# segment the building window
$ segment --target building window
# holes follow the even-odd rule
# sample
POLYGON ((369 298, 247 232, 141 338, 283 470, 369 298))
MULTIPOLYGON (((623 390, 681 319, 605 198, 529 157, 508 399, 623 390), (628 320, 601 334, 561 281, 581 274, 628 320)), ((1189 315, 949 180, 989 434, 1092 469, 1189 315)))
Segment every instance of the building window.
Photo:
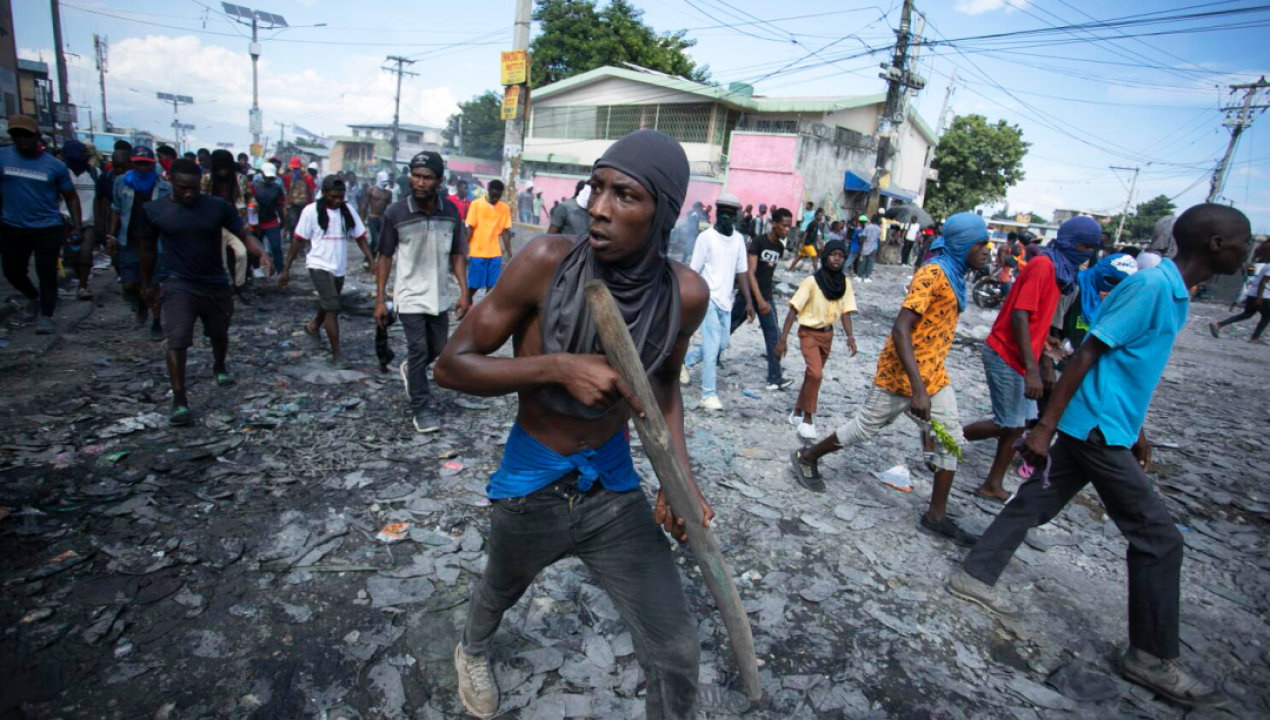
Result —
POLYGON ((590 140, 615 140, 640 129, 656 129, 681 142, 696 143, 710 143, 711 103, 697 104, 677 104, 536 107, 531 110, 531 137, 549 139, 590 140))
POLYGON ((421 141, 421 135, 417 133, 410 133, 405 136, 405 141, 410 144, 419 144, 421 141))

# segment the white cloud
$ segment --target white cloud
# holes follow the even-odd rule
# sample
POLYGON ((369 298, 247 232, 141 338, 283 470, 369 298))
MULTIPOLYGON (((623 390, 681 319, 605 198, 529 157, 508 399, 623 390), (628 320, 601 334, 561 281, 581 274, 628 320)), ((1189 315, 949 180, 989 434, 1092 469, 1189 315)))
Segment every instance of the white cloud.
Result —
POLYGON ((1008 14, 1022 6, 1027 4, 1027 0, 959 0, 954 4, 954 9, 961 13, 969 15, 977 15, 995 11, 1004 8, 1008 14))
MULTIPOLYGON (((172 110, 155 99, 156 91, 193 96, 195 105, 181 108, 181 120, 198 126, 190 138, 206 145, 218 141, 245 142, 252 95, 252 64, 245 48, 203 43, 198 37, 153 35, 123 40, 112 45, 110 74, 112 121, 117 113, 126 113, 135 119, 141 129, 168 131, 172 110)), ((275 123, 298 124, 312 131, 327 134, 348 134, 347 123, 391 121, 396 84, 394 75, 381 71, 382 58, 369 55, 344 55, 337 73, 323 73, 299 59, 314 51, 311 47, 278 43, 266 44, 259 65, 259 91, 265 133, 273 140, 281 130, 275 123)), ((431 85, 426 76, 407 79, 402 89, 401 122, 439 126, 458 109, 451 87, 431 85)))

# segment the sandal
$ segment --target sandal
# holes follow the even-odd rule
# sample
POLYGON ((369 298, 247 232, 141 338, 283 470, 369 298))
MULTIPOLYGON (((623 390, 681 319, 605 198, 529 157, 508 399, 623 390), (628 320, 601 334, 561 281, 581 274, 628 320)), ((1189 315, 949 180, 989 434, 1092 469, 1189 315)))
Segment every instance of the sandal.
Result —
POLYGON ((818 470, 818 463, 807 462, 803 459, 802 450, 793 450, 790 456, 792 468, 799 484, 808 490, 815 492, 822 493, 826 491, 826 487, 818 470))

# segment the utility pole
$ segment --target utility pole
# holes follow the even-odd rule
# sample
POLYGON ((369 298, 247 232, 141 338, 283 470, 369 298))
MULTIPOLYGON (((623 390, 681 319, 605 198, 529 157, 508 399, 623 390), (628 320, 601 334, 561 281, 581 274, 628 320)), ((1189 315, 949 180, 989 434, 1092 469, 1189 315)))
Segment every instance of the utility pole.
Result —
POLYGON ((396 63, 396 68, 383 68, 396 74, 397 80, 395 103, 392 131, 391 144, 393 152, 392 159, 392 173, 396 174, 399 146, 399 116, 402 81, 403 76, 407 75, 416 76, 417 73, 405 71, 402 66, 413 64, 417 61, 398 56, 388 56, 387 61, 396 63))
POLYGON ((159 100, 167 103, 171 103, 173 107, 173 125, 178 155, 183 154, 182 139, 182 133, 183 127, 179 121, 179 106, 183 104, 193 104, 193 100, 191 96, 177 95, 161 92, 156 95, 159 100))
POLYGON ((1243 90, 1245 94, 1243 105, 1224 108, 1228 115, 1222 125, 1231 129, 1231 137, 1224 155, 1214 172, 1206 202, 1215 203, 1221 197, 1226 179, 1241 135, 1245 129, 1252 126, 1254 118, 1253 110, 1263 111, 1270 106, 1264 105, 1253 106, 1253 101, 1259 91, 1270 87, 1264 75, 1258 82, 1252 83, 1230 85, 1232 92, 1243 90), (1236 109, 1238 114, 1231 115, 1236 109))
POLYGON ((880 182, 894 153, 893 145, 898 145, 899 131, 905 121, 906 107, 906 92, 908 88, 922 89, 925 80, 909 72, 909 51, 912 35, 913 0, 904 0, 900 24, 896 32, 897 41, 890 65, 882 64, 884 71, 880 76, 888 82, 887 96, 883 110, 879 117, 877 136, 877 152, 872 187, 866 207, 867 214, 871 215, 877 212, 880 202, 880 182))
MULTIPOLYGON (((506 120, 505 129, 502 175, 506 183, 505 199, 511 207, 513 219, 518 217, 517 198, 517 181, 520 175, 523 150, 525 123, 529 115, 528 98, 528 81, 522 85, 514 86, 519 94, 518 102, 521 107, 517 119, 506 120)), ((532 0, 517 0, 514 19, 513 50, 528 52, 531 22, 532 0)), ((526 57, 525 69, 527 75, 530 63, 526 57)), ((510 92, 511 88, 507 88, 504 92, 510 92)))
POLYGON ((251 20, 252 39, 248 49, 252 59, 253 101, 249 114, 249 125, 253 138, 253 146, 259 145, 263 122, 259 106, 258 77, 258 64, 261 53, 261 46, 258 40, 258 21, 254 14, 251 20))
POLYGON ((106 91, 106 84, 105 77, 108 70, 108 39, 104 36, 94 34, 94 41, 96 61, 96 65, 99 75, 101 98, 101 116, 104 132, 109 132, 111 128, 107 114, 106 91))
POLYGON ((1127 199, 1121 214, 1121 219, 1118 225, 1114 241, 1114 245, 1119 246, 1127 215, 1132 204, 1136 193, 1136 186, 1139 175, 1140 168, 1136 167, 1131 168, 1127 167, 1111 166, 1111 170, 1132 170, 1134 174, 1130 187, 1127 199))
POLYGON ((936 144, 928 148, 927 154, 919 184, 918 199, 924 204, 926 189, 933 162, 940 138, 941 138, 949 107, 956 88, 957 71, 955 67, 952 72, 935 130, 935 140, 936 144))
POLYGON ((289 127, 289 123, 278 122, 276 120, 274 124, 280 128, 279 146, 285 146, 285 136, 286 128, 289 127))
MULTIPOLYGON (((59 101, 60 108, 55 111, 55 118, 60 114, 65 113, 69 104, 68 73, 62 38, 59 0, 50 0, 52 22, 55 48, 56 68, 58 79, 59 101)), ((63 138, 69 140, 74 138, 73 119, 67 119, 63 124, 62 128, 63 138)))

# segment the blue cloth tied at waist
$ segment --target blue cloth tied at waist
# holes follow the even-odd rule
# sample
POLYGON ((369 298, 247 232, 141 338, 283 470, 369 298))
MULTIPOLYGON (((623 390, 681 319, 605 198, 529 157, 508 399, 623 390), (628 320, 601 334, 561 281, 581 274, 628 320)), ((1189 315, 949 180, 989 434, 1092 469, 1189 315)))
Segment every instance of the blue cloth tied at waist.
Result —
POLYGON ((604 488, 612 492, 623 492, 638 489, 641 479, 633 466, 628 430, 624 428, 597 449, 587 448, 567 456, 562 456, 533 438, 516 422, 510 431, 501 465, 491 477, 487 487, 487 495, 491 500, 522 497, 532 494, 574 471, 578 473, 578 489, 584 492, 589 491, 598 478, 604 488))

